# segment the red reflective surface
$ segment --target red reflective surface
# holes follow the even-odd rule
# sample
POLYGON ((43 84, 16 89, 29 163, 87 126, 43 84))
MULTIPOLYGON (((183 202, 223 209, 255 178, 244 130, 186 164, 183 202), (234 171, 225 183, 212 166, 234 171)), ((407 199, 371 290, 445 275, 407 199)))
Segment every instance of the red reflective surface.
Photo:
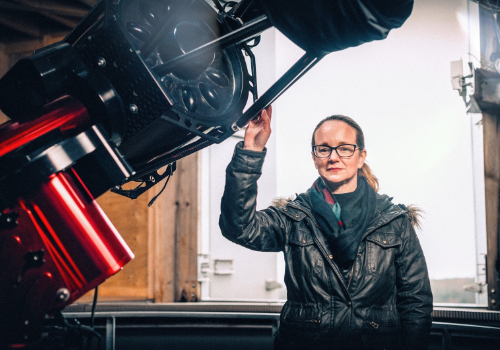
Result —
POLYGON ((86 110, 80 102, 72 97, 66 96, 50 104, 45 108, 46 114, 29 122, 20 124, 17 122, 8 122, 0 126, 0 157, 24 145, 57 128, 66 136, 71 136, 87 128, 90 124, 90 119, 86 110))
POLYGON ((132 252, 97 203, 86 196, 70 174, 63 172, 51 176, 49 182, 42 185, 39 191, 35 193, 29 198, 20 201, 21 208, 26 211, 37 230, 50 257, 71 293, 68 303, 73 301, 118 271, 135 256, 132 252))

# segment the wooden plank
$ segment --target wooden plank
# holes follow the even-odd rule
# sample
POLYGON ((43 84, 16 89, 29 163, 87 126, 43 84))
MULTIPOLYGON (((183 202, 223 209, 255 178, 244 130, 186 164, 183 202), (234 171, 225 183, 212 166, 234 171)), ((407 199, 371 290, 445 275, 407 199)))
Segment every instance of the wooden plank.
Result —
MULTIPOLYGON (((175 211, 174 211, 177 193, 176 189, 178 180, 175 172, 164 191, 150 208, 149 215, 150 230, 149 263, 150 282, 149 295, 156 302, 171 302, 175 301, 175 283, 174 279, 175 263, 175 241, 174 237, 175 211)), ((164 183, 163 181, 153 188, 148 199, 150 200, 159 193, 163 187, 164 183)))
POLYGON ((79 2, 90 7, 92 7, 96 5, 98 1, 99 0, 78 0, 78 2, 79 2))
POLYGON ((43 16, 53 20, 68 27, 69 28, 74 28, 79 22, 78 20, 74 20, 66 18, 48 11, 39 11, 39 13, 43 16))
POLYGON ((21 33, 29 35, 33 37, 41 37, 42 35, 39 27, 29 22, 24 21, 17 16, 8 15, 4 13, 0 12, 0 24, 17 31, 21 33))
POLYGON ((123 297, 132 297, 145 300, 148 299, 147 289, 148 285, 148 209, 147 205, 148 199, 146 196, 134 200, 109 192, 97 199, 98 203, 114 225, 136 257, 124 267, 123 270, 107 280, 100 288, 100 293, 109 296, 116 292, 115 297, 120 300, 123 297))
POLYGON ((483 125, 484 159, 486 214, 487 248, 487 263, 488 303, 488 308, 494 310, 500 310, 500 303, 498 290, 500 286, 498 276, 496 262, 498 258, 498 233, 500 182, 500 158, 499 154, 500 146, 500 129, 499 116, 483 113, 483 125))
POLYGON ((67 34, 65 31, 65 33, 46 35, 45 35, 42 40, 42 47, 43 47, 59 42, 63 40, 67 34))
MULTIPOLYGON (((155 273, 154 280, 154 285, 150 292, 156 302, 195 301, 199 300, 199 288, 197 280, 197 253, 199 212, 198 207, 198 166, 199 158, 198 153, 177 161, 177 169, 170 180, 164 192, 152 206, 151 217, 150 221, 154 227, 151 231, 154 237, 151 256, 151 264, 154 268, 155 273)), ((156 186, 163 187, 163 183, 156 186)))
POLYGON ((31 0, 17 0, 17 2, 22 4, 33 9, 45 11, 49 11, 53 13, 66 16, 82 18, 88 13, 88 10, 68 5, 63 5, 57 2, 47 0, 35 2, 31 0))
MULTIPOLYGON (((496 310, 500 310, 500 300, 499 296, 500 282, 498 276, 499 272, 497 264, 498 255, 499 231, 499 224, 500 166, 500 124, 499 126, 500 115, 484 113, 482 113, 484 157, 485 195, 486 225, 487 243, 487 272, 488 296, 488 309, 496 310)), ((491 59, 493 53, 498 51, 499 47, 497 38, 496 27, 493 17, 489 11, 479 6, 480 24, 481 65, 483 68, 492 64, 491 59)))
POLYGON ((16 3, 9 2, 2 0, 0 0, 0 10, 12 10, 26 12, 30 12, 37 13, 41 15, 51 19, 59 23, 67 26, 70 28, 74 28, 79 21, 73 19, 65 18, 55 13, 50 10, 40 10, 39 8, 23 5, 16 3))
POLYGON ((35 39, 31 40, 27 40, 19 41, 7 44, 5 44, 5 54, 9 56, 15 54, 17 54, 23 52, 32 52, 37 49, 41 48, 43 44, 41 40, 39 39, 35 39))
POLYGON ((197 153, 185 158, 178 162, 177 173, 178 180, 177 185, 177 194, 175 228, 176 254, 175 271, 176 301, 184 301, 193 302, 199 300, 199 288, 197 278, 197 263, 199 220, 199 197, 198 184, 199 154, 197 153))
POLYGON ((5 51, 5 44, 0 44, 0 77, 1 77, 7 72, 9 68, 8 66, 9 58, 5 51))

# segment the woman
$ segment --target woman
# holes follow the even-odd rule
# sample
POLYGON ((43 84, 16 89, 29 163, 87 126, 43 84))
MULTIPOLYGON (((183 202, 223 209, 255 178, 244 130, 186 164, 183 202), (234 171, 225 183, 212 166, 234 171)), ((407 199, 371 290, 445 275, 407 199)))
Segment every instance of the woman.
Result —
POLYGON ((378 182, 365 162, 366 154, 363 132, 357 123, 349 117, 339 115, 328 117, 319 123, 312 135, 312 157, 319 176, 311 188, 294 199, 280 203, 261 211, 255 211, 257 184, 266 152, 265 147, 271 132, 270 122, 273 109, 269 108, 247 127, 244 141, 238 144, 226 172, 226 185, 221 207, 220 227, 224 236, 233 242, 254 250, 275 252, 283 250, 286 264, 285 281, 287 289, 287 301, 282 309, 279 329, 275 337, 275 349, 427 349, 431 325, 432 297, 425 259, 413 227, 418 213, 401 205, 394 205, 388 196, 377 194, 378 182))

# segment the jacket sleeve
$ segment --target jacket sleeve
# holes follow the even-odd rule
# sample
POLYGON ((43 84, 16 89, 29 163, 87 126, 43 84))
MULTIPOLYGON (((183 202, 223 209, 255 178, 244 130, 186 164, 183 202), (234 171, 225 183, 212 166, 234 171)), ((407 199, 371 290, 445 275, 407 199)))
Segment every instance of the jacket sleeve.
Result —
POLYGON ((284 246, 284 222, 278 210, 271 207, 261 211, 256 211, 257 181, 261 175, 266 151, 259 152, 242 149, 243 142, 239 142, 236 146, 232 159, 226 170, 226 182, 221 204, 221 213, 219 221, 219 226, 224 237, 238 244, 251 249, 261 251, 282 251, 284 246))
POLYGON ((432 315, 433 304, 432 295, 425 258, 418 239, 414 229, 410 222, 409 218, 405 218, 402 224, 402 244, 400 250, 400 254, 396 262, 397 272, 397 306, 403 333, 403 349, 428 349, 429 335, 432 325, 432 315))

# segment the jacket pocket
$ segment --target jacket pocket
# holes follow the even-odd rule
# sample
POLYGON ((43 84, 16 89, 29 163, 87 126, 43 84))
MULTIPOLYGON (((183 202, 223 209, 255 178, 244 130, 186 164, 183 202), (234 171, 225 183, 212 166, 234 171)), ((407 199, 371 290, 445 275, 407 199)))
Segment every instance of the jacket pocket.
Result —
POLYGON ((319 275, 322 271, 323 265, 323 261, 320 253, 312 237, 308 231, 296 230, 289 238, 289 252, 292 263, 293 274, 297 276, 319 275))
POLYGON ((397 253, 402 242, 401 237, 392 232, 385 232, 374 232, 366 238, 366 245, 367 257, 366 261, 368 273, 373 274, 393 276, 395 272, 394 266, 397 253))
POLYGON ((365 330, 362 334, 363 342, 368 349, 379 350, 401 350, 401 330, 398 313, 395 308, 371 308, 367 313, 365 330))

